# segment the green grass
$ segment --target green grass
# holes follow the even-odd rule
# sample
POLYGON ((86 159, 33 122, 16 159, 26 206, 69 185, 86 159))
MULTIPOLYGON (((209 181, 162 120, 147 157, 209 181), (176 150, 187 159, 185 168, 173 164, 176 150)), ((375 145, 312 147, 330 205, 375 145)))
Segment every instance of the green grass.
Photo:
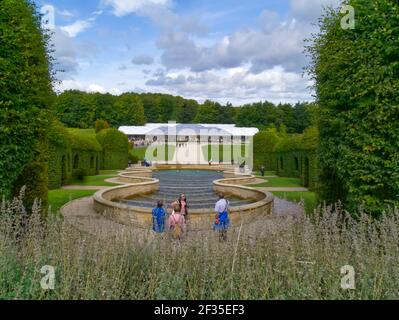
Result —
POLYGON ((147 147, 141 147, 135 148, 130 152, 135 156, 141 161, 145 158, 149 161, 168 161, 173 159, 175 151, 175 145, 170 145, 169 143, 168 148, 168 150, 167 155, 166 152, 166 146, 164 145, 157 145, 156 148, 151 146, 147 147), (148 150, 149 155, 146 156, 147 150, 148 150), (154 149, 152 152, 148 148, 154 149), (166 160, 164 159, 164 155, 166 155, 166 160))
POLYGON ((306 213, 309 214, 313 213, 315 208, 316 208, 316 194, 313 192, 273 192, 271 193, 277 197, 278 197, 289 201, 298 203, 299 202, 303 199, 304 200, 305 210, 306 213))
POLYGON ((85 176, 83 181, 80 181, 76 179, 71 180, 69 184, 71 185, 88 186, 113 186, 118 185, 118 184, 107 182, 104 180, 108 179, 114 175, 97 175, 95 176, 85 176))
POLYGON ((265 178, 266 182, 260 184, 252 185, 250 186, 257 187, 302 187, 299 178, 278 177, 277 177, 273 178, 265 178))
POLYGON ((133 155, 135 156, 140 160, 138 161, 142 161, 144 159, 147 148, 148 147, 137 147, 135 148, 131 151, 132 156, 133 155))
POLYGON ((231 162, 232 156, 232 151, 233 153, 233 158, 234 158, 236 162, 242 160, 240 159, 244 159, 245 151, 246 147, 245 144, 234 144, 232 149, 228 144, 226 150, 227 150, 231 151, 226 155, 225 156, 224 152, 225 147, 223 145, 213 144, 209 144, 207 145, 202 146, 202 151, 204 155, 204 158, 208 161, 212 159, 213 161, 218 162, 219 159, 224 161, 225 162, 231 162))
MULTIPOLYGON (((276 171, 265 171, 265 176, 276 176, 276 171)), ((254 173, 255 175, 260 177, 261 178, 262 178, 261 173, 260 171, 254 171, 254 173)))
POLYGON ((103 175, 116 176, 118 175, 119 171, 123 171, 121 170, 99 170, 99 175, 103 175))
POLYGON ((51 207, 51 211, 54 213, 58 213, 60 208, 65 204, 69 202, 70 201, 80 198, 93 195, 96 191, 97 190, 73 190, 57 189, 55 190, 50 190, 48 194, 49 204, 51 207))

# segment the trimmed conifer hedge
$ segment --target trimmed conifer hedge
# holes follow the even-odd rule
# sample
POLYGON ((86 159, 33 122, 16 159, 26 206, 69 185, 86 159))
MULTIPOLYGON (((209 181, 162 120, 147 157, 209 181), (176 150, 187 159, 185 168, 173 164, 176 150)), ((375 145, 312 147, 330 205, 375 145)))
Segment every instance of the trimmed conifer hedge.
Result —
POLYGON ((128 166, 129 150, 129 144, 127 136, 121 132, 113 128, 101 130, 96 136, 98 141, 102 147, 102 160, 101 167, 107 170, 124 169, 128 166))
POLYGON ((255 135, 253 140, 254 146, 253 151, 254 155, 254 159, 253 168, 258 171, 263 164, 266 170, 275 170, 276 166, 275 158, 273 155, 273 151, 275 146, 281 139, 278 134, 277 130, 274 128, 261 131, 255 135))
POLYGON ((297 177, 301 179, 301 184, 311 190, 317 189, 317 155, 318 131, 314 128, 308 128, 303 134, 297 135, 288 135, 281 139, 276 145, 274 149, 274 156, 276 164, 276 171, 277 175, 285 177, 297 177))
POLYGON ((71 159, 72 167, 72 174, 73 176, 82 174, 86 176, 91 175, 97 175, 100 168, 101 159, 102 155, 102 148, 98 141, 97 142, 96 135, 94 129, 67 129, 71 137, 71 143, 72 155, 71 159))

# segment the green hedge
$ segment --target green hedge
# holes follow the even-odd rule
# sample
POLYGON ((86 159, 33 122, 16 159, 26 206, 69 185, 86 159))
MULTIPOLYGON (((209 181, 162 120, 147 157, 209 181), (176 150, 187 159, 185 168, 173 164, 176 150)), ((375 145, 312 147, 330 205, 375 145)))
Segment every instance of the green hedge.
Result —
POLYGON ((41 18, 32 1, 1 0, 0 5, 0 198, 4 196, 9 199, 19 191, 20 187, 27 185, 26 198, 27 212, 34 199, 31 197, 36 197, 46 202, 47 194, 47 167, 45 158, 47 153, 47 140, 46 133, 49 113, 53 103, 52 78, 48 58, 48 37, 40 30, 41 18))
POLYGON ((309 68, 312 78, 316 84, 315 89, 320 110, 319 122, 320 134, 319 162, 320 170, 320 199, 330 204, 336 203, 339 199, 346 210, 356 213, 361 206, 364 211, 377 216, 390 207, 399 206, 399 94, 399 2, 390 0, 346 0, 347 3, 356 9, 355 29, 342 29, 341 24, 343 16, 339 11, 327 11, 320 21, 320 32, 315 35, 309 50, 312 62, 309 68))
POLYGON ((302 135, 285 135, 276 145, 274 149, 274 158, 276 162, 276 171, 277 175, 285 177, 297 177, 301 179, 301 184, 311 190, 317 190, 318 173, 317 168, 317 156, 318 132, 316 128, 308 128, 302 135))
POLYGON ((81 173, 85 175, 94 175, 98 174, 100 167, 102 159, 102 148, 98 141, 97 142, 96 135, 94 129, 67 129, 71 137, 71 143, 72 155, 71 159, 72 167, 72 175, 77 175, 81 173))
POLYGON ((37 198, 41 201, 43 212, 46 212, 48 201, 48 166, 46 160, 46 156, 48 148, 47 141, 45 138, 41 138, 35 148, 33 160, 26 165, 13 186, 13 195, 16 196, 19 194, 22 187, 26 187, 25 191, 24 204, 29 211, 37 198))
POLYGON ((129 144, 127 136, 121 132, 116 129, 111 128, 102 130, 96 136, 98 141, 102 147, 102 161, 101 165, 102 169, 109 170, 120 169, 124 169, 128 166, 129 148, 129 144))
POLYGON ((71 136, 66 128, 62 124, 57 121, 51 124, 49 135, 49 148, 48 152, 49 156, 48 163, 48 172, 49 178, 48 185, 49 189, 55 189, 59 188, 70 180, 72 173, 72 159, 71 136))
POLYGON ((265 170, 275 170, 276 166, 275 158, 273 156, 273 152, 274 148, 281 138, 280 138, 276 129, 275 128, 271 128, 260 132, 254 136, 254 141, 253 139, 254 146, 253 150, 254 160, 253 166, 254 170, 259 170, 262 165, 265 166, 265 170))

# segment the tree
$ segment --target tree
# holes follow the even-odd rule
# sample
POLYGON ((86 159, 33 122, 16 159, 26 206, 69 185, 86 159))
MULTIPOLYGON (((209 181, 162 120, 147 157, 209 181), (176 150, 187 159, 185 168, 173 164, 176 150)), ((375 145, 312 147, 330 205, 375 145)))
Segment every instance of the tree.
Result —
POLYGON ((99 100, 97 94, 97 99, 95 94, 83 92, 76 90, 68 90, 59 95, 56 100, 56 105, 55 107, 57 115, 61 122, 65 124, 68 127, 81 128, 83 129, 90 128, 92 123, 97 119, 109 119, 110 115, 109 112, 97 112, 99 100))
POLYGON ((209 100, 205 100, 204 104, 200 105, 197 111, 197 113, 194 120, 195 123, 208 123, 212 124, 213 123, 217 123, 220 105, 217 103, 213 102, 209 100))
POLYGON ((4 0, 0 2, 0 121, 0 194, 9 197, 18 192, 20 187, 25 185, 27 189, 25 199, 27 207, 31 207, 35 198, 42 199, 45 207, 47 198, 47 166, 46 161, 47 147, 47 130, 50 119, 50 110, 53 104, 52 81, 51 66, 49 56, 48 36, 40 29, 41 19, 33 3, 29 1, 4 0))
POLYGON ((193 123, 195 117, 199 106, 198 105, 197 101, 193 100, 184 100, 181 112, 178 117, 178 122, 183 123, 193 123))
POLYGON ((118 115, 113 118, 117 118, 114 121, 115 125, 119 126, 120 125, 145 125, 146 121, 144 113, 144 108, 139 96, 130 93, 126 93, 117 98, 114 107, 114 112, 118 115))
POLYGON ((266 113, 263 111, 263 107, 261 102, 256 104, 245 105, 239 109, 237 117, 236 124, 241 127, 256 127, 259 129, 266 127, 267 123, 266 117, 266 113))
POLYGON ((361 206, 368 212, 378 216, 388 206, 399 206, 399 95, 399 5, 398 1, 382 0, 353 0, 346 2, 356 9, 356 29, 345 29, 341 27, 342 14, 330 8, 320 21, 320 31, 314 38, 308 50, 312 60, 309 70, 316 84, 317 103, 320 111, 319 120, 320 142, 319 152, 320 184, 320 198, 330 204, 341 200, 345 208, 354 212, 361 206))

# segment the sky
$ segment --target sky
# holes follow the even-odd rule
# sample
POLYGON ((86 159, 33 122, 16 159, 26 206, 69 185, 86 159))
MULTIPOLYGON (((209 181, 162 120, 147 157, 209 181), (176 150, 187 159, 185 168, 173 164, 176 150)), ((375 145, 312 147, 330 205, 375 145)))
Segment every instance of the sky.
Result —
POLYGON ((63 71, 57 73, 58 82, 55 89, 59 92, 70 89, 76 89, 92 92, 109 92, 116 95, 126 92, 161 92, 195 99, 200 102, 209 99, 223 103, 231 102, 235 105, 267 100, 276 103, 307 101, 313 100, 312 83, 303 69, 308 63, 304 50, 305 40, 317 30, 316 23, 326 5, 338 6, 339 0, 147 0, 35 0, 36 4, 46 12, 52 7, 54 12, 54 25, 50 25, 54 50, 55 68, 63 71))

